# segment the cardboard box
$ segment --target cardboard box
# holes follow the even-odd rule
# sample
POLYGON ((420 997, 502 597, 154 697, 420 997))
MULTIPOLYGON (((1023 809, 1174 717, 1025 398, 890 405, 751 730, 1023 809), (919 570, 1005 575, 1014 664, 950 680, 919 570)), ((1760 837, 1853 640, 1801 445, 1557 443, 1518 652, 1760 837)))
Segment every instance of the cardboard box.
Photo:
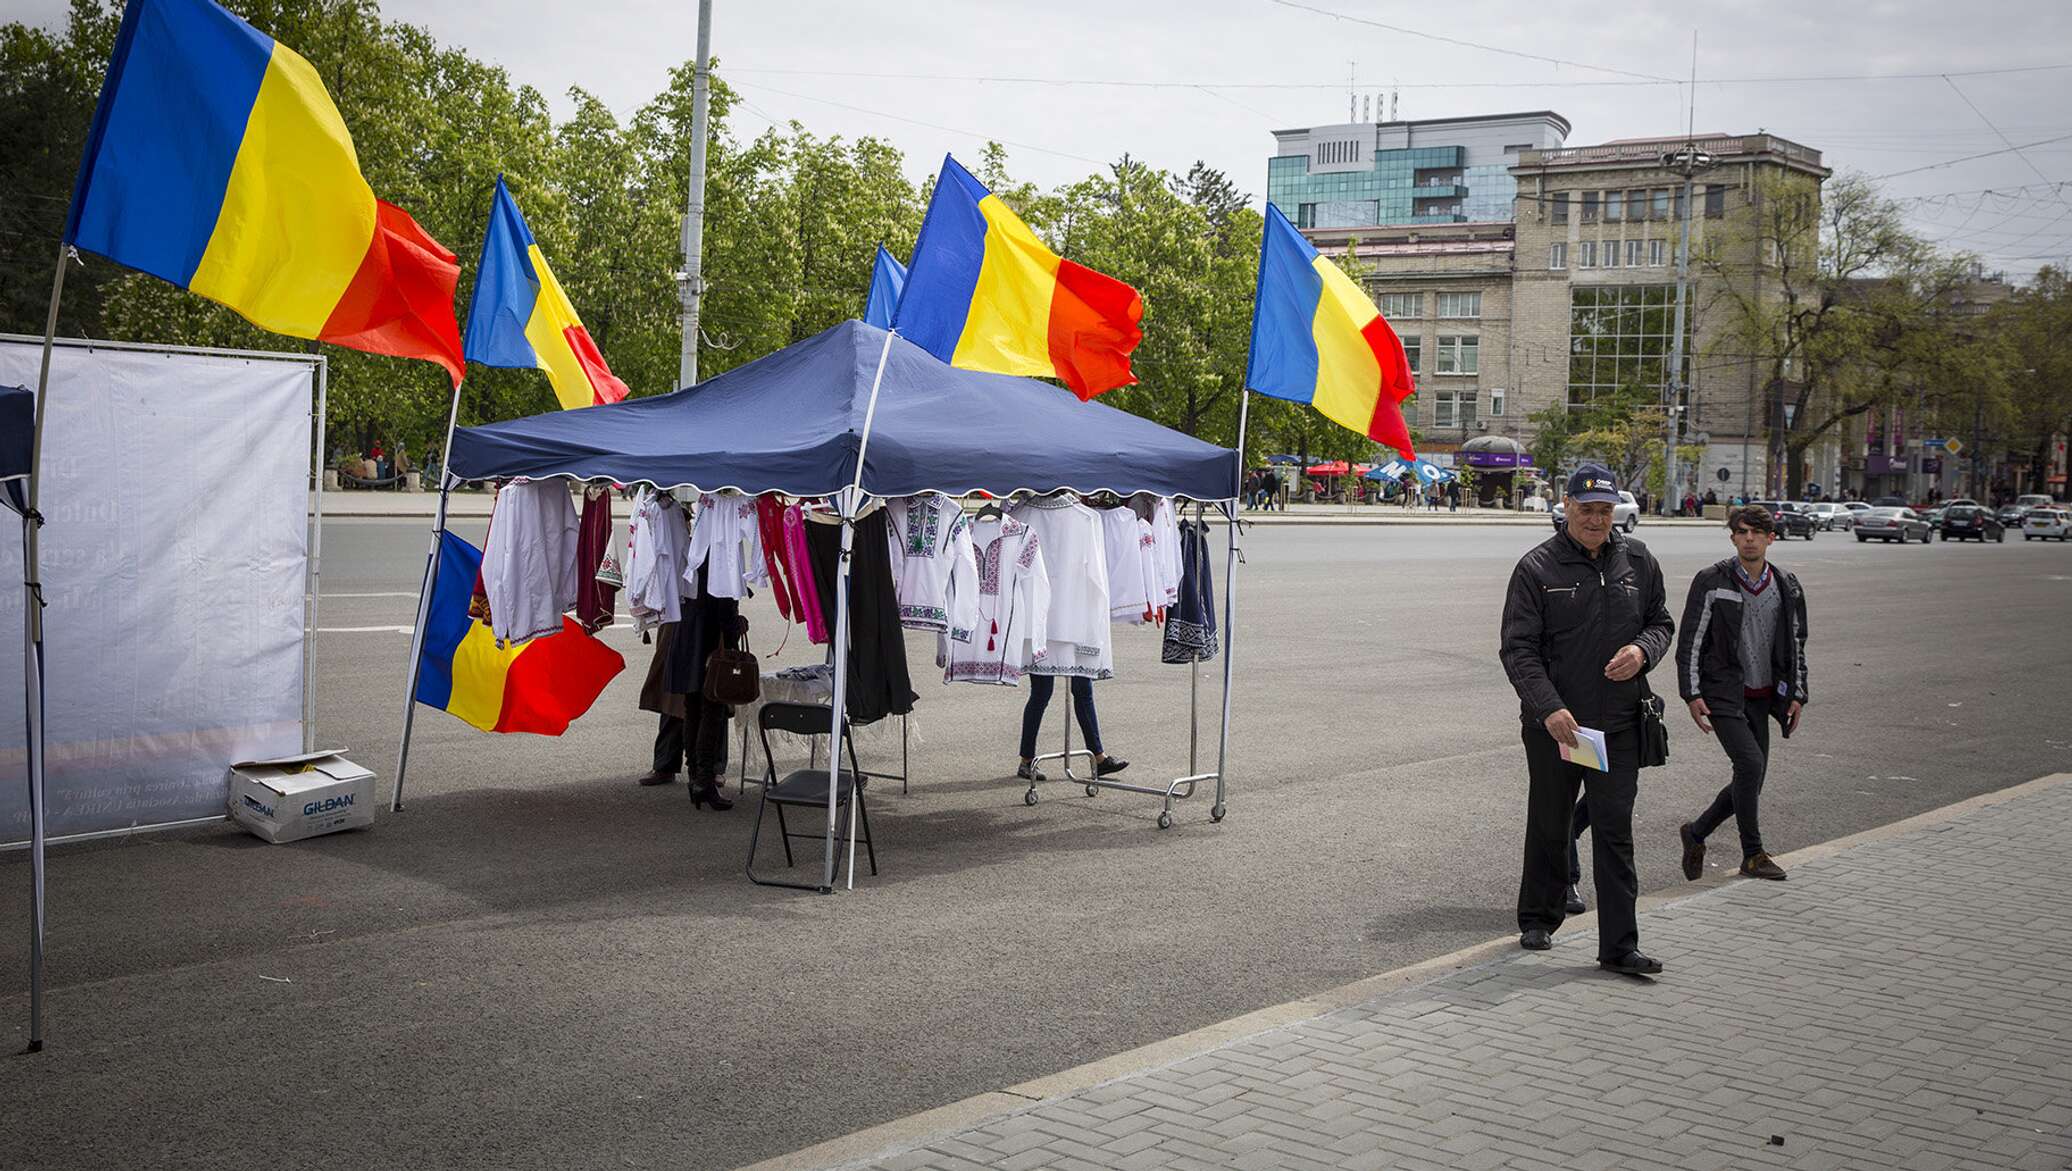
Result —
POLYGON ((229 815, 256 835, 277 844, 369 825, 374 821, 375 774, 344 757, 341 750, 325 750, 293 757, 239 763, 230 767, 229 815))

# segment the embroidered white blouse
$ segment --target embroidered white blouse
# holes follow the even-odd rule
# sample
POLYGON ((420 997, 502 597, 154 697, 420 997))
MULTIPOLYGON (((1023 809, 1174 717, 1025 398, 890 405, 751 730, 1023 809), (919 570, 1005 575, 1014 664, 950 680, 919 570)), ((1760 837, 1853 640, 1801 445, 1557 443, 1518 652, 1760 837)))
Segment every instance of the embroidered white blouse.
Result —
POLYGON ((956 630, 945 631, 939 639, 937 663, 945 669, 944 681, 1014 685, 1046 655, 1049 579, 1039 537, 1032 529, 1009 516, 971 522, 969 536, 978 550, 973 625, 967 641, 958 639, 956 630))
POLYGON ((561 631, 561 616, 576 604, 578 579, 575 558, 579 524, 567 483, 559 478, 509 484, 498 492, 485 545, 482 578, 490 609, 492 631, 499 644, 515 643, 561 631))
POLYGON ((950 634, 961 641, 968 639, 977 622, 978 571, 969 520, 956 500, 939 492, 887 501, 888 541, 901 624, 904 628, 950 634))
POLYGON ((1152 562, 1158 587, 1163 600, 1160 604, 1169 607, 1178 603, 1182 566, 1181 544, 1175 506, 1171 499, 1160 497, 1154 505, 1152 518, 1149 523, 1153 544, 1152 562))
POLYGON ((624 595, 637 632, 646 632, 662 624, 680 621, 683 563, 689 540, 682 512, 672 498, 643 488, 634 500, 626 541, 626 553, 623 569, 625 588, 624 595))
POLYGON ((1149 547, 1145 542, 1149 530, 1130 508, 1097 509, 1103 532, 1103 548, 1110 589, 1110 618, 1138 624, 1147 621, 1147 613, 1164 605, 1162 598, 1154 602, 1154 591, 1158 588, 1153 581, 1149 547))
POLYGON ((714 597, 746 598, 751 584, 768 584, 768 573, 753 496, 704 494, 700 497, 681 573, 685 597, 698 597, 697 570, 706 567, 706 587, 714 597))
POLYGON ((1046 627, 1047 645, 1044 655, 1030 673, 1107 679, 1113 677, 1110 601, 1103 523, 1091 509, 1066 497, 1044 497, 1021 504, 1011 515, 1033 529, 1040 540, 1050 588, 1046 627))

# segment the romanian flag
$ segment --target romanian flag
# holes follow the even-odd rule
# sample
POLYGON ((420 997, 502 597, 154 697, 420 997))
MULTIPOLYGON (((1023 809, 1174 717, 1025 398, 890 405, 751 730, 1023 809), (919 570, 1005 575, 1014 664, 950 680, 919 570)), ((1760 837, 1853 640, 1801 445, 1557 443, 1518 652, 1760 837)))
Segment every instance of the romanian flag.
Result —
POLYGON ((488 623, 470 617, 469 605, 482 560, 481 552, 453 533, 441 533, 438 565, 421 644, 417 702, 447 711, 483 731, 559 735, 592 705, 609 681, 625 667, 623 657, 564 616, 562 632, 499 648, 488 623))
POLYGON ((126 6, 76 182, 65 240, 221 303, 265 330, 383 354, 437 361, 460 383, 464 369, 452 302, 459 271, 456 259, 402 210, 376 199, 359 171, 354 144, 310 62, 208 0, 131 0, 126 6))
POLYGON ((906 280, 907 270, 881 244, 877 248, 864 318, 865 323, 883 329, 891 328, 906 280))
POLYGON ((1058 257, 997 197, 952 158, 946 158, 918 238, 894 326, 905 337, 956 368, 1059 379, 1083 399, 1135 382, 1128 357, 1142 339, 1143 302, 1136 290, 1118 280, 1058 257))
POLYGON ((1323 416, 1380 443, 1396 448, 1405 460, 1413 457, 1411 438, 1399 405, 1416 391, 1402 343, 1365 293, 1330 260, 1321 256, 1275 206, 1268 204, 1263 234, 1246 387, 1266 395, 1313 405, 1323 416))
POLYGON ((466 331, 465 350, 467 360, 495 367, 538 368, 545 371, 563 410, 621 401, 629 396, 628 386, 613 375, 547 263, 502 178, 498 176, 466 331))

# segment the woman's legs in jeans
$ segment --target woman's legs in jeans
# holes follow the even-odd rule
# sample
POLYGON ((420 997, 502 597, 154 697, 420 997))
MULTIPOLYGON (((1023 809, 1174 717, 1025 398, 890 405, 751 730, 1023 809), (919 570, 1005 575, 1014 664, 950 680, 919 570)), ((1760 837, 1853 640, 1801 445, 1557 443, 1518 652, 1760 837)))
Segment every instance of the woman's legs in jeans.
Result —
MULTIPOLYGON (((1055 687, 1055 676, 1031 674, 1028 678, 1030 693, 1024 709, 1020 747, 1020 758, 1028 762, 1035 757, 1038 735, 1055 687)), ((1074 711, 1088 748, 1098 760, 1105 758, 1092 693, 1092 679, 1075 676, 1070 679, 1070 690, 1074 711)))

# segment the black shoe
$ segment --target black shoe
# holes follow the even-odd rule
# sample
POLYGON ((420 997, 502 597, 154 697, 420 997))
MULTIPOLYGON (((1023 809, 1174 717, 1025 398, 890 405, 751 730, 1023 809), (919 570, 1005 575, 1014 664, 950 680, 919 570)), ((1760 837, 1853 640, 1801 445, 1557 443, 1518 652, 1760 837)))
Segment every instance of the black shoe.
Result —
POLYGON ((1129 761, 1110 756, 1095 762, 1095 776, 1105 776, 1122 771, 1128 767, 1129 761))
POLYGON ((1663 964, 1634 949, 1618 959, 1600 959, 1599 963, 1601 967, 1619 974, 1634 976, 1650 976, 1662 974, 1663 964))
POLYGON ((701 808, 709 803, 715 811, 726 811, 733 807, 734 802, 722 794, 715 778, 692 782, 688 790, 691 801, 696 806, 701 808))
POLYGON ((1705 845, 1704 840, 1695 833, 1694 823, 1684 823, 1678 831, 1682 844, 1682 871, 1687 880, 1696 881, 1703 875, 1705 845))
POLYGON ((1740 867, 1740 873, 1747 877, 1776 881, 1784 881, 1787 877, 1786 872, 1771 859, 1767 853, 1760 852, 1744 860, 1740 867))
POLYGON ((1565 905, 1565 912, 1569 915, 1578 915, 1584 913, 1587 908, 1576 884, 1572 883, 1566 888, 1565 905))
POLYGON ((1526 950, 1541 951, 1550 949, 1552 945, 1551 935, 1547 930, 1539 928, 1534 928, 1523 931, 1520 937, 1520 947, 1526 950))
POLYGON ((637 778, 637 784, 644 787, 667 785, 675 783, 677 778, 675 773, 656 770, 637 778))
POLYGON ((1047 780, 1047 776, 1032 762, 1024 762, 1017 767, 1014 775, 1019 779, 1035 782, 1043 782, 1047 780))

